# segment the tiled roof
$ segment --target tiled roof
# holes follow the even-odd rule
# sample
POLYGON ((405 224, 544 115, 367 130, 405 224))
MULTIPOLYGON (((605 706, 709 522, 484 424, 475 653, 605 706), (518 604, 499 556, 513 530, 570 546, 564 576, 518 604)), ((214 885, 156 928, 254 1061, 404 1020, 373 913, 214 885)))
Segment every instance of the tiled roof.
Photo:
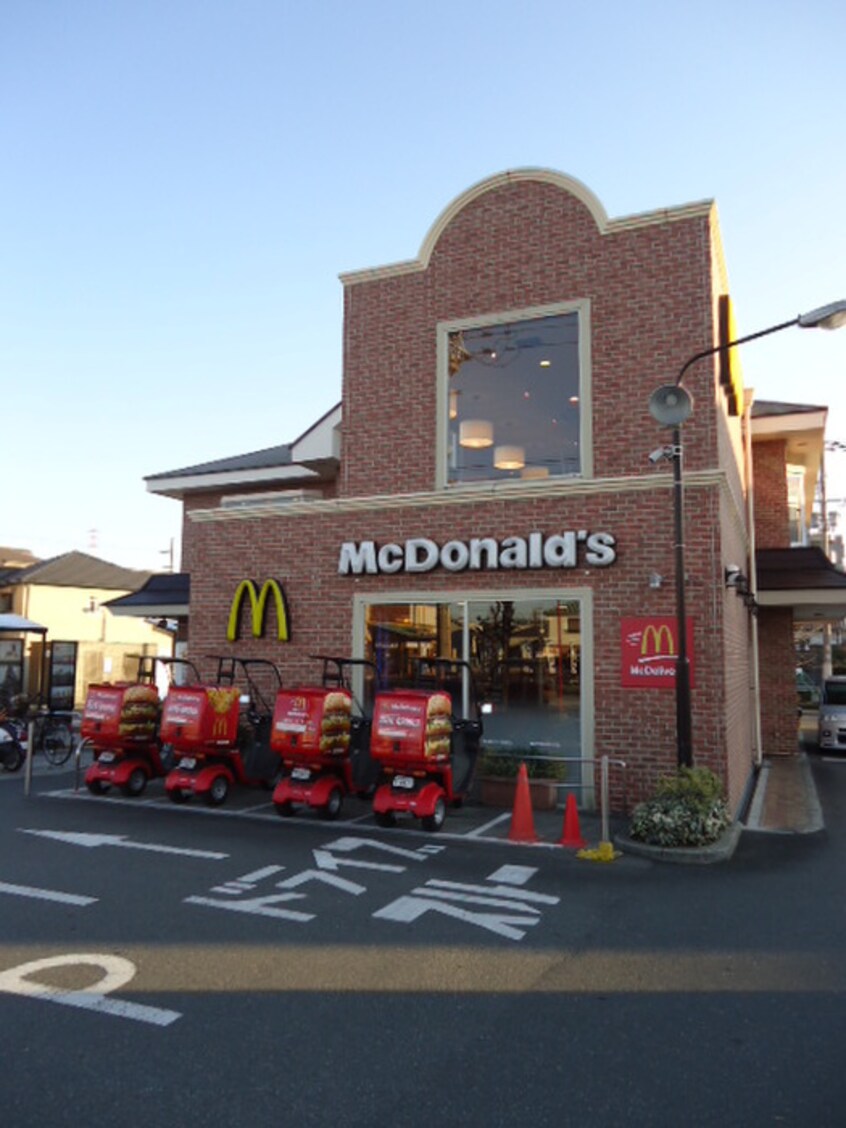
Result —
POLYGON ((206 474, 223 473, 234 471, 271 468, 292 465, 291 446, 285 444, 249 453, 216 460, 174 470, 146 476, 145 481, 154 481, 176 476, 190 476, 206 474))
POLYGON ((109 601, 103 604, 113 613, 133 616, 175 618, 187 615, 190 601, 190 577, 188 573, 157 573, 150 576, 144 585, 136 591, 109 601))
POLYGON ((112 590, 132 591, 142 586, 152 573, 145 571, 128 569, 80 552, 73 551, 56 557, 41 561, 29 567, 18 570, 5 582, 16 585, 27 584, 89 588, 112 590))

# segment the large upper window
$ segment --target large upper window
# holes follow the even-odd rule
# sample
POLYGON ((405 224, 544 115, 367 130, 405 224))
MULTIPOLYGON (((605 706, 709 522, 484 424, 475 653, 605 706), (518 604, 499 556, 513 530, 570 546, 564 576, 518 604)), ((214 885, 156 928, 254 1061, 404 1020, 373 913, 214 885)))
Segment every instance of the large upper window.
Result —
POLYGON ((447 432, 446 455, 448 484, 575 475, 582 473, 579 312, 571 310, 447 329, 447 432))

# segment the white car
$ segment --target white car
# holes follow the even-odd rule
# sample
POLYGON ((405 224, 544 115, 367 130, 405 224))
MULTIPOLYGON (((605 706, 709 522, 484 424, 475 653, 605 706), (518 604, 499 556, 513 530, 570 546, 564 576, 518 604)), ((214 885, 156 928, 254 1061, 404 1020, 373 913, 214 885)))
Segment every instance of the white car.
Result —
POLYGON ((819 708, 818 735, 818 743, 821 750, 846 752, 846 677, 836 676, 824 680, 819 708))

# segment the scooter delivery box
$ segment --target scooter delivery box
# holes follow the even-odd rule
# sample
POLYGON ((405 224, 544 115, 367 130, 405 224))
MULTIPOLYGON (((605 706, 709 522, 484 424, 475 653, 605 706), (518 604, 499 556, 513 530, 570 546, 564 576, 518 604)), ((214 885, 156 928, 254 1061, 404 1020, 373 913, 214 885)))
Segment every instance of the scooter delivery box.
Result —
POLYGON ((160 728, 161 742, 172 744, 176 750, 194 750, 206 746, 234 746, 237 738, 239 715, 240 689, 232 687, 192 686, 175 686, 170 688, 164 703, 160 728))
POLYGON ((453 727, 451 698, 448 694, 409 690, 386 692, 378 695, 375 701, 370 750, 372 757, 383 762, 410 760, 421 761, 439 761, 449 759, 453 727))
POLYGON ((149 742, 156 737, 159 714, 159 702, 157 690, 151 685, 125 683, 103 683, 89 686, 81 722, 81 737, 97 744, 125 744, 142 741, 149 742))
POLYGON ((271 748, 282 756, 293 755, 299 758, 308 755, 323 755, 342 756, 349 752, 352 723, 352 695, 344 688, 295 688, 290 690, 281 690, 276 696, 270 740, 271 748))

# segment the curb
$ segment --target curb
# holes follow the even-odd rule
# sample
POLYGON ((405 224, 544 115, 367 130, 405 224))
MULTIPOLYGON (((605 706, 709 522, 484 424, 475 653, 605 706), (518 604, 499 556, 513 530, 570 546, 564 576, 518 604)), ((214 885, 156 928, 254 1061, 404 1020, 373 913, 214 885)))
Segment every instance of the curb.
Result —
POLYGON ((640 842, 623 835, 616 835, 614 839, 615 845, 625 852, 654 860, 678 864, 699 865, 713 864, 729 860, 735 852, 743 828, 740 823, 734 822, 713 844, 697 847, 670 847, 656 846, 640 842))

